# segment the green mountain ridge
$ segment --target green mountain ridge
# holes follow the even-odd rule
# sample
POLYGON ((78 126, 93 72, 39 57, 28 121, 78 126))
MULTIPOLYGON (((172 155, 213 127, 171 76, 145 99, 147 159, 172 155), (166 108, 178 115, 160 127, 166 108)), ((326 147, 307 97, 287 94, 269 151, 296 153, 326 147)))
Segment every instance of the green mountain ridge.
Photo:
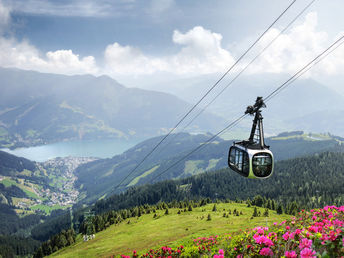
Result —
MULTIPOLYGON (((183 178, 213 170, 217 170, 227 167, 227 161, 228 149, 232 145, 232 141, 226 141, 220 138, 217 138, 205 147, 194 153, 172 168, 166 171, 170 166, 181 159, 193 149, 208 140, 211 135, 192 135, 185 133, 174 135, 174 140, 166 148, 164 145, 160 148, 139 167, 133 172, 134 168, 161 139, 161 137, 152 138, 137 145, 122 154, 109 159, 103 159, 83 165, 77 168, 76 173, 77 176, 76 187, 87 196, 82 202, 91 203, 100 198, 108 195, 115 190, 118 192, 124 190, 129 187, 170 179, 176 179, 183 178), (124 181, 122 185, 116 188, 120 181, 124 181)), ((283 160, 318 152, 329 151, 344 152, 343 138, 325 134, 308 134, 301 132, 292 132, 287 135, 283 134, 276 137, 271 137, 266 139, 267 144, 271 146, 276 161, 283 160)))

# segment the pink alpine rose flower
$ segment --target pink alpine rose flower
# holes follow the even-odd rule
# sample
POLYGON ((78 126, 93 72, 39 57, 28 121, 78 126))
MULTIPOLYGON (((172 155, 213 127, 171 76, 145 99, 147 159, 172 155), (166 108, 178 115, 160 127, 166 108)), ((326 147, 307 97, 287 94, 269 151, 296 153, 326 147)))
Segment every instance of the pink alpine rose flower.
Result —
POLYGON ((303 238, 300 243, 299 247, 301 250, 305 248, 311 248, 312 244, 312 240, 305 238, 303 238))
POLYGON ((271 249, 266 247, 264 248, 262 248, 259 253, 260 255, 264 256, 268 256, 272 257, 273 255, 273 253, 271 249))
POLYGON ((304 248, 301 252, 300 254, 301 258, 316 258, 315 253, 316 255, 316 252, 309 248, 304 248))
POLYGON ((285 257, 288 258, 296 258, 297 256, 296 252, 294 251, 286 251, 285 253, 285 257))

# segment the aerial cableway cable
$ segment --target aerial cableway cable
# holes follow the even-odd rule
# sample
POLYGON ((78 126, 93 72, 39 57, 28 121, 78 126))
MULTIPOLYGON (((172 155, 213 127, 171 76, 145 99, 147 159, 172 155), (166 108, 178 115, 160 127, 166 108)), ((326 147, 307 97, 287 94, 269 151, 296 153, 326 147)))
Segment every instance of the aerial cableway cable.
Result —
POLYGON ((194 104, 191 108, 179 121, 158 143, 155 146, 133 169, 127 174, 125 178, 121 180, 119 184, 115 187, 113 191, 114 191, 135 171, 162 143, 185 119, 203 100, 227 75, 243 58, 260 40, 275 24, 291 7, 296 1, 297 0, 293 0, 288 6, 273 22, 254 42, 235 62, 216 82, 201 98, 198 102, 194 104))
POLYGON ((326 49, 322 52, 296 73, 284 83, 280 86, 277 88, 265 98, 264 97, 264 102, 268 102, 272 98, 278 94, 284 89, 291 84, 290 82, 292 81, 301 74, 301 75, 305 72, 309 70, 308 68, 312 67, 313 65, 317 63, 317 60, 321 59, 322 61, 321 57, 323 57, 327 56, 326 53, 330 53, 329 50, 335 46, 337 45, 339 47, 343 42, 339 44, 338 43, 344 38, 344 34, 326 49))
MULTIPOLYGON (((181 132, 185 131, 209 106, 226 90, 229 86, 233 84, 236 79, 245 71, 246 71, 248 67, 260 57, 277 39, 301 16, 316 0, 312 0, 307 6, 302 9, 300 13, 290 22, 288 24, 283 30, 279 32, 277 36, 272 39, 269 44, 264 47, 247 65, 232 79, 218 94, 203 108, 179 131, 181 132)), ((175 134, 169 142, 164 145, 163 149, 159 150, 162 152, 169 144, 175 140, 178 135, 179 134, 175 134)))
MULTIPOLYGON (((301 69, 288 79, 288 80, 278 87, 270 94, 264 99, 264 103, 270 100, 274 97, 284 89, 290 85, 301 76, 315 65, 321 61, 340 46, 344 43, 344 41, 339 42, 344 39, 344 35, 337 40, 322 52, 318 55, 311 61, 308 63, 301 69)), ((164 170, 154 177, 151 181, 152 182, 165 173, 173 167, 197 151, 204 147, 211 142, 217 137, 226 131, 232 128, 241 121, 244 117, 249 114, 244 114, 232 122, 226 127, 214 135, 201 145, 194 149, 164 170)))

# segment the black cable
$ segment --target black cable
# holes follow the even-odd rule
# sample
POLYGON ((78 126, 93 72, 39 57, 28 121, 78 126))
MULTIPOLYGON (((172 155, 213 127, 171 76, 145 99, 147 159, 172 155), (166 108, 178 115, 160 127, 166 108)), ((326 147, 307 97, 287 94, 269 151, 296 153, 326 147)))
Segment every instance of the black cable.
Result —
POLYGON ((248 115, 249 114, 245 114, 240 117, 232 122, 226 127, 216 134, 214 135, 205 142, 200 145, 194 149, 177 161, 170 166, 166 169, 157 175, 152 181, 152 182, 158 178, 160 176, 166 172, 180 162, 191 155, 195 152, 206 146, 206 145, 212 141, 221 134, 227 130, 230 129, 240 122, 244 117, 248 115))
MULTIPOLYGON (((199 111, 197 115, 192 118, 181 130, 180 132, 181 132, 185 131, 188 126, 193 123, 193 121, 197 119, 217 98, 240 76, 243 72, 265 52, 282 34, 300 17, 316 0, 312 0, 306 7, 302 9, 300 13, 276 36, 270 43, 243 68, 223 89, 212 99, 212 101, 207 104, 204 108, 199 111)), ((175 140, 178 134, 175 134, 173 138, 166 144, 164 146, 160 151, 162 152, 169 144, 175 140)))
MULTIPOLYGON (((308 71, 324 59, 338 48, 344 44, 344 41, 343 41, 339 44, 333 49, 324 55, 325 56, 320 57, 320 59, 315 62, 310 66, 308 67, 299 74, 297 76, 287 83, 287 84, 284 88, 284 89, 291 84, 305 73, 308 71)), ((266 102, 270 100, 271 100, 272 96, 270 99, 266 101, 266 102)))
POLYGON ((201 98, 179 121, 158 143, 142 160, 142 161, 138 163, 130 173, 128 173, 126 177, 115 187, 114 191, 136 170, 161 144, 184 120, 199 104, 222 80, 240 61, 256 44, 266 33, 289 9, 296 1, 297 0, 293 0, 289 5, 274 21, 258 38, 239 58, 222 76, 201 98))

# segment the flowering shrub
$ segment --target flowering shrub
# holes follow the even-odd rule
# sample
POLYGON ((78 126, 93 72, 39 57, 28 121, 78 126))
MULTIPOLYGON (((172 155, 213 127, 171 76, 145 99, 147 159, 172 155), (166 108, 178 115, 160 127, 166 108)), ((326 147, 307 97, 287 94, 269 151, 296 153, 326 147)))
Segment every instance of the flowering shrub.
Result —
POLYGON ((241 234, 235 234, 225 248, 227 256, 236 257, 256 256, 258 255, 270 257, 299 257, 303 258, 320 256, 327 257, 341 257, 344 253, 343 239, 344 221, 344 207, 327 206, 323 209, 312 210, 309 212, 304 210, 300 212, 298 217, 278 224, 276 223, 270 228, 265 228, 259 227, 246 231, 241 234))
MULTIPOLYGON (((312 210, 310 212, 302 210, 298 216, 286 221, 279 223, 274 223, 272 227, 257 227, 250 230, 241 231, 230 235, 204 237, 200 237, 194 240, 186 246, 180 246, 175 249, 167 247, 162 247, 156 250, 151 250, 147 253, 139 257, 202 257, 207 256, 216 258, 231 257, 283 257, 292 258, 299 257, 303 258, 318 257, 344 257, 344 207, 326 206, 325 208, 312 210)), ((131 257, 138 257, 136 250, 131 257)))

